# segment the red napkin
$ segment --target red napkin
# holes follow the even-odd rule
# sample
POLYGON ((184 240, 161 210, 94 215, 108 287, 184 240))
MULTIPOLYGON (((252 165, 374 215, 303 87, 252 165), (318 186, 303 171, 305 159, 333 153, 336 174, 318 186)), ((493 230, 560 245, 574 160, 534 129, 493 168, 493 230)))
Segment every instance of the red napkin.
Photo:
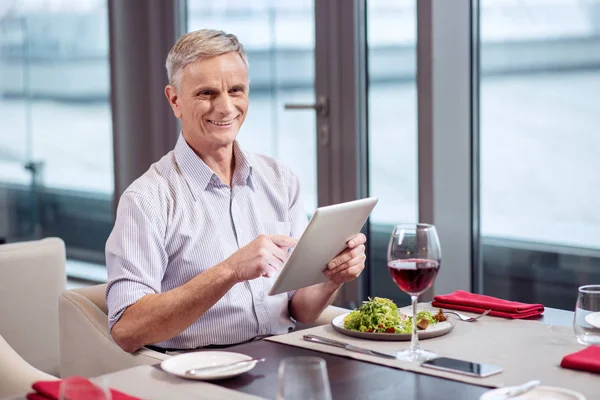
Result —
POLYGON ((591 372, 600 373, 600 346, 591 345, 582 350, 565 356, 562 360, 561 367, 566 368, 591 372))
MULTIPOLYGON (((40 381, 36 382, 31 386, 37 393, 30 393, 26 396, 28 400, 58 400, 60 395, 60 390, 61 380, 56 380, 52 381, 40 381)), ((136 397, 131 396, 110 388, 112 400, 141 400, 136 397)), ((76 376, 66 378, 69 380, 78 383, 80 382, 85 385, 89 385, 94 388, 94 384, 84 377, 76 376)), ((79 398, 70 397, 70 400, 80 400, 79 398)), ((81 400, 85 397, 82 393, 81 400)))
POLYGON ((477 294, 459 290, 446 295, 435 296, 431 306, 436 307, 454 309, 471 312, 482 313, 488 309, 493 309, 488 315, 507 318, 518 319, 542 315, 544 310, 544 306, 540 304, 529 304, 499 299, 494 297, 477 294))
POLYGON ((30 393, 25 397, 29 400, 48 400, 49 398, 38 394, 36 393, 30 393))

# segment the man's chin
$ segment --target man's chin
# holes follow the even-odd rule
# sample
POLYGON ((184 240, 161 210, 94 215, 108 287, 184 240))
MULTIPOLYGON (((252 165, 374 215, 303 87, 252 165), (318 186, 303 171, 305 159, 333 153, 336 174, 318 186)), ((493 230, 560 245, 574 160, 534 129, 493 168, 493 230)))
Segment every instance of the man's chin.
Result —
POLYGON ((211 136, 217 141, 221 144, 225 145, 233 143, 236 139, 239 131, 237 128, 232 128, 225 130, 220 129, 215 131, 216 130, 211 130, 211 136))

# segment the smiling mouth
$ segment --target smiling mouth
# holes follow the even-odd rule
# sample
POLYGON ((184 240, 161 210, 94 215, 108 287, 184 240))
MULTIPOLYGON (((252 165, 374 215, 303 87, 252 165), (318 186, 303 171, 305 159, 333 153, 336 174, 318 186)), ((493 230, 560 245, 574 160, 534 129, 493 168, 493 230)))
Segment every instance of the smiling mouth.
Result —
POLYGON ((227 120, 223 120, 219 121, 215 120, 206 120, 211 124, 221 127, 227 127, 232 125, 235 120, 239 117, 235 117, 235 118, 227 120))

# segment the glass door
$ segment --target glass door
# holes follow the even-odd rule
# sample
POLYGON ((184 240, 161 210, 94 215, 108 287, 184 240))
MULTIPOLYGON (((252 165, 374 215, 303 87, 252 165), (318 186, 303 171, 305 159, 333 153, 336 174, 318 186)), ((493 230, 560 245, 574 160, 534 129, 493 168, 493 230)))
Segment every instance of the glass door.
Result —
POLYGON ((399 305, 410 304, 410 298, 399 290, 390 277, 386 265, 386 252, 393 226, 399 223, 417 222, 417 108, 416 85, 416 31, 417 9, 416 0, 391 1, 369 0, 367 5, 368 111, 368 182, 370 195, 379 197, 379 202, 370 219, 369 242, 368 295, 391 298, 399 305))
POLYGON ((236 35, 247 51, 249 61, 250 81, 250 105, 247 118, 240 132, 239 140, 244 149, 273 157, 292 169, 300 179, 305 207, 310 214, 317 208, 317 157, 316 126, 315 97, 315 15, 313 2, 304 0, 268 1, 237 1, 217 2, 206 0, 187 0, 187 31, 207 28, 222 30, 236 35), (304 108, 308 111, 290 111, 304 108))

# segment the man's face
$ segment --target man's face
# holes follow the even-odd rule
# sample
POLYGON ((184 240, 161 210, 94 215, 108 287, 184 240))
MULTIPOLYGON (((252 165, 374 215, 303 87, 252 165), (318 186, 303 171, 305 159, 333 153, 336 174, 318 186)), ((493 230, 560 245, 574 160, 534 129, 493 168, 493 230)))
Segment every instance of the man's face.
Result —
POLYGON ((199 60, 186 66, 181 72, 178 88, 168 85, 165 89, 165 93, 176 117, 181 120, 182 128, 185 137, 193 147, 206 148, 216 148, 229 145, 234 141, 245 118, 248 108, 248 70, 239 54, 232 52, 204 60, 199 60))

